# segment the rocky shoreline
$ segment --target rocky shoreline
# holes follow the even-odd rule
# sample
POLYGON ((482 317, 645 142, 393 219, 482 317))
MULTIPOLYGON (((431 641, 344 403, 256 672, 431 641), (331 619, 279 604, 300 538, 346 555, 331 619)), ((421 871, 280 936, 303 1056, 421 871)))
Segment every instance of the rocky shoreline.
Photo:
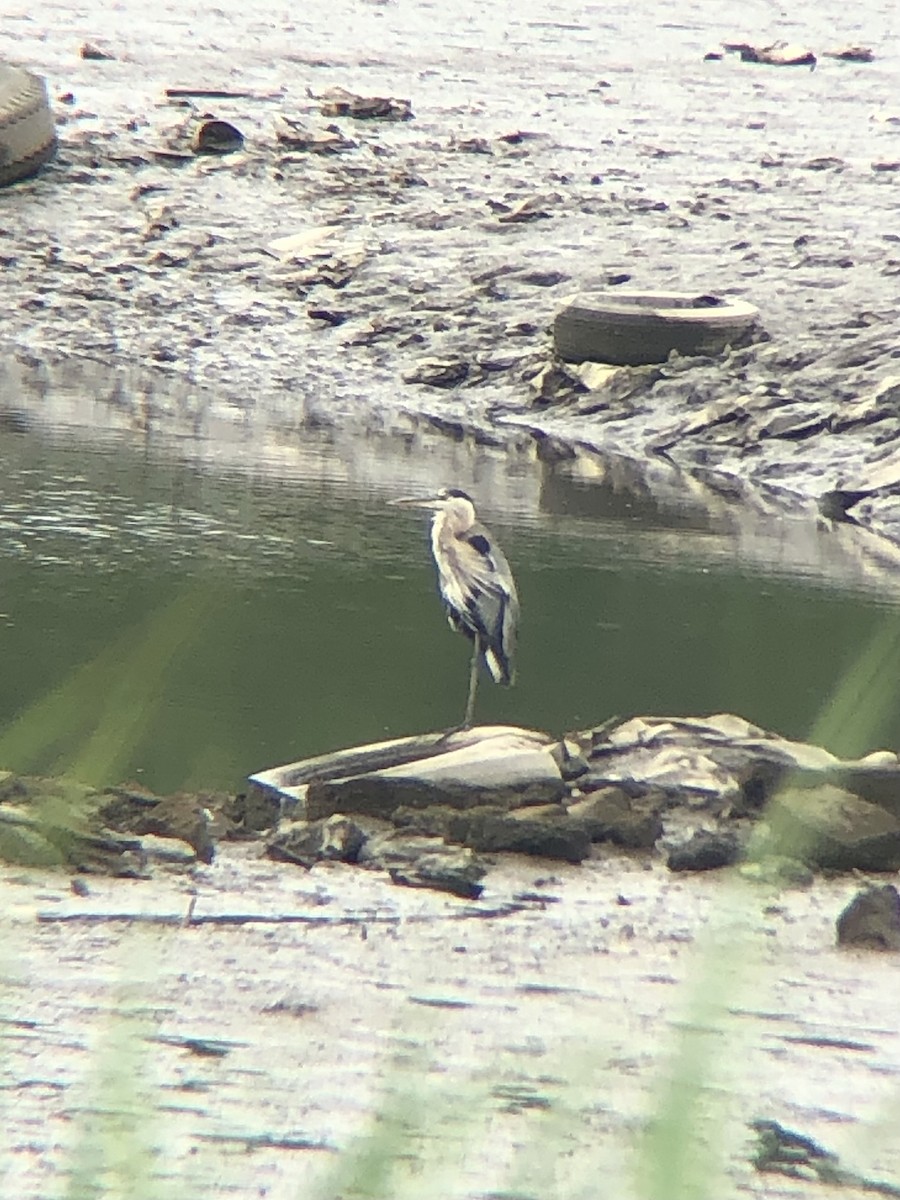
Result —
POLYGON ((213 861, 219 846, 231 841, 255 841, 270 858, 309 869, 319 862, 342 862, 388 872, 395 883, 433 888, 469 898, 480 897, 488 867, 497 854, 509 853, 572 863, 620 852, 659 856, 674 873, 736 866, 746 878, 790 885, 811 883, 814 870, 896 872, 900 867, 900 764, 894 752, 877 751, 859 760, 842 761, 824 749, 772 735, 733 715, 702 718, 630 718, 559 739, 534 731, 499 726, 415 737, 342 751, 255 774, 248 790, 232 796, 181 794, 164 799, 128 786, 97 791, 60 780, 31 780, 7 773, 0 783, 0 858, 29 865, 61 863, 79 871, 141 877, 154 862, 184 867, 213 861))

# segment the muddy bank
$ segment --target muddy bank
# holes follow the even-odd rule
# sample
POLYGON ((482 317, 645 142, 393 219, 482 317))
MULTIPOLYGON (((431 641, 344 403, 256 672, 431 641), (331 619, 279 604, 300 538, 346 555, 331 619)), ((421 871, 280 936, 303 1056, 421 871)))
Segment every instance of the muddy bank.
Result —
MULTIPOLYGON (((821 1186, 811 1173, 791 1181, 755 1171, 751 1120, 775 1120, 838 1152, 847 1168, 880 1180, 900 1177, 897 1141, 879 1116, 893 1101, 900 1064, 894 1032, 895 967, 890 957, 837 950, 833 922, 857 884, 822 880, 806 891, 731 893, 708 875, 684 877, 623 860, 551 868, 515 858, 499 866, 478 903, 394 886, 384 877, 333 862, 301 875, 234 845, 184 879, 90 880, 86 895, 72 896, 60 875, 0 867, 5 949, 4 1042, 5 1149, 0 1154, 8 1189, 24 1199, 55 1195, 81 1150, 115 1144, 133 1147, 132 1166, 207 1197, 265 1192, 279 1200, 318 1188, 339 1195, 365 1136, 400 1123, 389 1153, 394 1196, 421 1195, 423 1183, 459 1200, 494 1193, 576 1196, 601 1172, 622 1196, 638 1196, 646 1123, 658 1114, 680 1051, 688 1052, 704 1080, 683 1135, 701 1177, 713 1177, 718 1195, 817 1196, 821 1186), (530 1156, 526 1145, 557 1146, 552 1171, 530 1156), (117 1081, 112 1112, 102 1070, 117 1081)), ((871 1193, 848 1186, 848 1200, 871 1193)))
POLYGON ((129 1148, 129 1169, 203 1194, 343 1195, 368 1176, 367 1138, 381 1136, 395 1196, 422 1195, 422 1187, 461 1200, 496 1194, 575 1196, 600 1172, 625 1196, 644 1196, 640 1173, 659 1151, 652 1130, 673 1118, 664 1098, 675 1087, 691 1171, 724 1194, 816 1196, 821 1180, 839 1185, 849 1200, 900 1179, 900 1148, 879 1114, 894 1102, 900 1066, 893 1021, 900 901, 889 884, 859 894, 860 873, 822 873, 822 867, 895 869, 900 857, 896 755, 875 753, 853 764, 723 716, 691 721, 631 720, 563 743, 521 730, 472 730, 447 747, 434 737, 342 752, 272 773, 246 794, 159 798, 129 787, 98 792, 59 780, 0 779, 0 842, 58 853, 0 869, 3 939, 9 958, 4 983, 6 1142, 0 1165, 17 1196, 45 1200, 89 1149, 97 1165, 109 1143, 129 1148), (697 848, 698 832, 746 844, 745 833, 781 824, 795 858, 769 856, 724 873, 697 848), (484 822, 491 797, 502 833, 518 821, 528 838, 442 852, 421 821, 448 815, 484 822), (547 1173, 526 1149, 535 1140, 543 1149, 564 1146, 547 1173), (579 866, 561 853, 563 837, 587 841, 579 866), (469 892, 445 886, 478 863, 469 892), (61 851, 79 874, 44 867, 61 851), (780 779, 791 784, 771 806, 760 808, 780 779), (689 872, 672 851, 696 853, 689 872), (360 813, 355 821, 334 813, 339 803, 360 813))
POLYGON ((660 11, 618 12, 602 26, 578 13, 565 20, 534 2, 504 20, 475 6, 438 34, 433 11, 347 2, 341 28, 323 14, 278 15, 226 6, 197 30, 166 11, 57 11, 11 23, 0 52, 48 75, 61 123, 61 157, 39 180, 7 193, 2 248, 9 303, 6 344, 39 363, 84 355, 122 366, 122 385, 114 402, 132 412, 138 427, 218 409, 244 421, 257 410, 283 412, 297 425, 410 411, 450 426, 499 431, 512 424, 640 457, 654 457, 784 504, 803 496, 896 537, 900 528, 896 497, 895 277, 896 52, 881 39, 887 12, 874 3, 845 28, 843 9, 819 9, 805 28, 780 19, 770 34, 828 49, 867 22, 873 62, 820 61, 815 71, 703 58, 708 49, 736 36, 704 10, 674 27, 660 11), (571 293, 622 282, 645 289, 686 288, 748 299, 758 306, 769 339, 722 360, 677 362, 658 371, 627 372, 598 393, 574 380, 546 386, 551 318, 571 293), (243 135, 242 148, 226 155, 192 153, 192 139, 203 116, 230 121, 243 135), (349 111, 326 98, 336 86, 410 105, 349 111), (135 369, 165 378, 159 407, 131 387, 135 369), (96 40, 109 58, 81 58, 78 46, 96 40), (238 96, 165 95, 166 87, 238 96))

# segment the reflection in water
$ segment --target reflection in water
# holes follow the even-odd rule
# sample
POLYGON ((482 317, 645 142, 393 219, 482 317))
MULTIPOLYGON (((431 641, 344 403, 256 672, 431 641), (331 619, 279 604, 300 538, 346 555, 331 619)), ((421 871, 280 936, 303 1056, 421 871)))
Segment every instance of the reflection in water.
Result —
MULTIPOLYGON (((0 610, 0 766, 74 772, 99 782, 135 778, 156 789, 237 785, 249 771, 357 741, 445 726, 457 719, 469 662, 466 644, 448 636, 436 603, 425 516, 389 508, 387 499, 451 482, 471 491, 510 556, 523 604, 518 686, 480 688, 478 716, 562 731, 631 712, 690 713, 731 710, 790 735, 805 736, 828 709, 829 698, 879 632, 898 622, 898 577, 887 546, 877 567, 854 531, 745 511, 742 518, 720 497, 695 485, 685 504, 684 480, 638 480, 628 465, 584 458, 539 461, 529 443, 514 454, 406 429, 401 437, 319 430, 262 441, 135 440, 133 434, 85 439, 19 424, 5 427, 0 445, 0 610)), ((900 743, 900 711, 881 706, 873 728, 829 724, 830 744, 844 753, 900 743)))

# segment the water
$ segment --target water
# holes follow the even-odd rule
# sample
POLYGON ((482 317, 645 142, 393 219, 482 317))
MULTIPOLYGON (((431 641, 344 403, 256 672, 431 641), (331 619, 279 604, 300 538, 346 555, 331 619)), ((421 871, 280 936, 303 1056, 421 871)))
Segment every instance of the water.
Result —
MULTIPOLYGON (((437 599, 427 541, 427 515, 390 509, 390 497, 453 482, 473 492, 514 567, 523 606, 518 685, 509 691, 482 681, 477 715, 561 732, 630 713, 683 714, 728 710, 795 737, 811 733, 859 656, 900 623, 900 578, 887 547, 859 543, 856 530, 822 530, 812 518, 736 513, 707 495, 648 487, 627 466, 598 460, 541 461, 528 442, 506 451, 413 428, 383 434, 316 428, 265 441, 249 430, 225 439, 62 428, 9 409, 0 434, 0 765, 18 770, 70 770, 101 783, 135 779, 155 789, 235 787, 251 771, 356 742, 446 726, 461 718, 467 682, 468 645, 446 627, 437 599)), ((878 698, 869 723, 832 729, 828 739, 842 753, 900 743, 900 710, 878 698)))

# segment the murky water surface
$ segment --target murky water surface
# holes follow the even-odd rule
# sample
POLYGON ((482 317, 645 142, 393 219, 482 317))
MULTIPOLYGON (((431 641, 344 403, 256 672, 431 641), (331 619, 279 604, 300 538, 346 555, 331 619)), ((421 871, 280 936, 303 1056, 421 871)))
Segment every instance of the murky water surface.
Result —
MULTIPOLYGON (((483 681, 478 716, 561 731, 632 712, 699 713, 728 709, 788 734, 807 736, 830 707, 855 661, 900 618, 900 576, 890 562, 877 569, 847 526, 829 531, 814 519, 743 515, 684 491, 662 500, 619 464, 541 461, 527 443, 508 451, 408 428, 402 436, 318 428, 264 442, 250 429, 226 441, 43 425, 32 411, 6 409, 0 445, 0 729, 0 761, 9 768, 48 770, 69 767, 98 780, 140 779, 153 788, 235 786, 249 771, 354 742, 445 726, 462 717, 469 647, 447 628, 437 601, 427 539, 427 516, 389 508, 393 496, 456 482, 473 493, 515 567, 523 606, 518 686, 508 691, 483 681)), ((869 727, 830 735, 835 749, 850 753, 900 741, 900 712, 879 699, 869 727)))

